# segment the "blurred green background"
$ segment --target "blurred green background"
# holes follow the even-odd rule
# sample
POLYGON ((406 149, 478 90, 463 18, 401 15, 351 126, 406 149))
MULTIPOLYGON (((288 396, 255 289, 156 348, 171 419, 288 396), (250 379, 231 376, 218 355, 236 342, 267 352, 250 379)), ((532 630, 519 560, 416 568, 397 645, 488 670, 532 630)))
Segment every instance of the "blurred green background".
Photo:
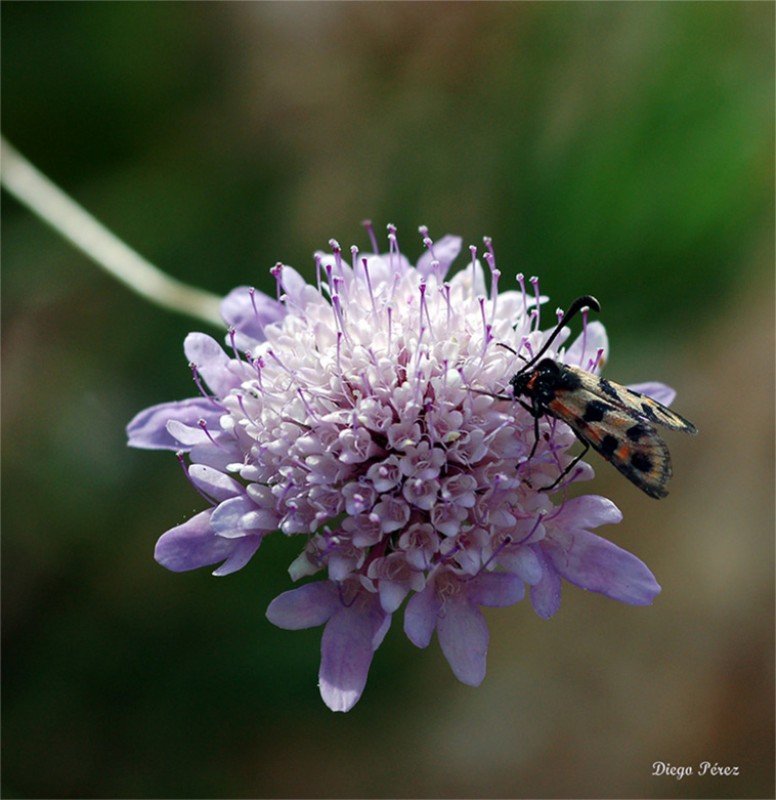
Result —
POLYGON ((136 249, 172 275, 220 294, 241 283, 270 287, 267 269, 279 259, 313 275, 312 253, 330 239, 367 246, 360 220, 398 224, 401 247, 413 258, 422 251, 416 226, 426 223, 434 237, 457 232, 470 244, 492 235, 504 286, 519 272, 538 276, 555 305, 587 292, 599 297, 613 348, 607 374, 620 382, 661 379, 678 388, 677 408, 701 428, 696 440, 669 435, 676 466, 671 497, 657 504, 598 461, 590 490, 612 497, 626 515, 620 526, 598 531, 645 559, 664 588, 653 607, 632 609, 567 586, 559 615, 544 623, 525 604, 487 612, 492 634, 487 681, 477 690, 457 684, 436 645, 419 652, 403 638, 400 614, 374 661, 364 698, 347 716, 326 711, 316 691, 320 629, 295 633, 276 630, 263 616, 269 600, 290 586, 286 568, 298 545, 272 536, 246 569, 228 578, 166 572, 151 559, 157 535, 202 507, 171 455, 127 450, 123 426, 144 406, 194 394, 182 349, 183 335, 201 324, 151 307, 109 278, 5 194, 3 198, 3 552, 3 797, 774 797, 774 516, 773 430, 774 7, 773 3, 2 3, 2 112, 4 134, 32 161, 136 249), (739 777, 653 777, 655 761, 697 768, 701 760, 739 768, 739 777))

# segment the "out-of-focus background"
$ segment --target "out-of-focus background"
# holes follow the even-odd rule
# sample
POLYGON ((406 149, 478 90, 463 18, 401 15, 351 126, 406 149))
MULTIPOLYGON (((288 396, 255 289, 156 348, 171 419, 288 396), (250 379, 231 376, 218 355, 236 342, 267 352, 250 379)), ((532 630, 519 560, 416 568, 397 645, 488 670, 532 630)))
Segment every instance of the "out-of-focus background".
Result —
POLYGON ((592 491, 610 496, 625 512, 621 525, 598 531, 648 562, 664 588, 653 607, 632 608, 566 586, 559 615, 541 622, 526 604, 487 612, 492 634, 487 680, 477 690, 457 683, 438 649, 417 650, 402 636, 400 615, 376 656, 365 695, 347 716, 325 710, 316 688, 320 632, 276 630, 263 616, 270 599, 290 586, 286 570, 299 545, 271 537, 247 568, 228 578, 166 572, 151 559, 156 537, 203 506, 170 454, 127 450, 123 426, 143 406, 194 394, 181 340, 201 324, 152 307, 113 281, 6 195, 3 199, 3 652, 3 797, 774 797, 774 381, 774 5, 766 3, 41 3, 2 4, 2 124, 8 140, 126 241, 172 275, 220 294, 246 282, 272 291, 267 269, 280 259, 313 276, 312 253, 331 239, 367 246, 361 219, 398 225, 400 245, 412 257, 422 252, 417 227, 426 223, 434 237, 457 232, 470 244, 492 235, 505 287, 518 271, 539 277, 555 305, 587 292, 599 297, 613 349, 606 375, 622 383, 658 378, 678 388, 677 409, 699 425, 698 438, 668 434, 676 468, 668 499, 649 500, 598 459, 592 491), (702 761, 738 769, 738 777, 652 776, 654 761, 697 770, 702 761))

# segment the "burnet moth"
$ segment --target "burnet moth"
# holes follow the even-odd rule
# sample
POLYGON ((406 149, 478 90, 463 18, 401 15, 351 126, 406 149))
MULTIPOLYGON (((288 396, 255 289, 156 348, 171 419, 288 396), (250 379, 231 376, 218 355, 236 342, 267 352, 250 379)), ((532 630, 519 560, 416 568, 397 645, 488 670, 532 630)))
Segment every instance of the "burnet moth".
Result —
POLYGON ((542 357, 567 323, 584 307, 600 312, 600 305, 594 297, 586 295, 578 298, 572 303, 541 348, 509 381, 513 396, 495 395, 499 399, 515 400, 533 416, 535 439, 529 458, 534 456, 539 440, 539 419, 550 416, 567 424, 584 446, 583 452, 567 466, 552 485, 542 488, 551 489, 558 485, 591 447, 612 464, 627 478, 650 497, 663 499, 668 493, 666 487, 672 473, 669 449, 656 429, 656 425, 690 434, 697 434, 697 428, 685 418, 649 397, 578 367, 561 363, 549 357, 542 357))

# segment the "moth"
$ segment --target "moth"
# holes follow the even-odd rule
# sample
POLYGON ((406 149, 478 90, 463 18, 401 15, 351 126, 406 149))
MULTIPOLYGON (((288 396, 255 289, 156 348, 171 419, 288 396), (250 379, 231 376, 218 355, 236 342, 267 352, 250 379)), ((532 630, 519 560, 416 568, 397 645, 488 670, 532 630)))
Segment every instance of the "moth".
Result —
POLYGON ((692 434, 697 434, 696 425, 652 398, 575 366, 564 364, 543 355, 571 318, 586 306, 600 313, 600 305, 594 297, 585 294, 573 302, 541 348, 509 381, 513 397, 495 395, 501 399, 515 400, 533 416, 535 439, 529 458, 534 456, 539 440, 539 419, 550 416, 567 424, 584 446, 583 451, 562 472, 556 481, 545 489, 554 489, 584 456, 591 447, 648 496, 659 499, 668 495, 667 486, 672 474, 670 452, 655 426, 692 434))

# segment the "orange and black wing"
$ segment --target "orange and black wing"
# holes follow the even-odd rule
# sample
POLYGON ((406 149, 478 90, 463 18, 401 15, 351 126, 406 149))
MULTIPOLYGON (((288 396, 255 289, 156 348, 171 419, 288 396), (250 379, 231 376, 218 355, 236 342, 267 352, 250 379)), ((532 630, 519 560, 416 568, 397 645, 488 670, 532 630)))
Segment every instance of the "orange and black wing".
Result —
MULTIPOLYGON (((614 466, 627 478, 651 497, 660 498, 667 496, 667 485, 672 473, 669 449, 653 425, 653 415, 661 424, 674 429, 696 432, 693 425, 667 408, 645 396, 632 393, 627 402, 618 402, 600 387, 598 377, 578 370, 581 385, 571 391, 558 390, 546 406, 551 414, 569 425, 581 441, 589 445, 614 466), (645 407, 650 409, 650 414, 644 411, 645 407)), ((620 392, 629 392, 624 387, 608 384, 620 392)))
POLYGON ((602 420, 576 420, 575 424, 569 423, 579 439, 588 444, 622 473, 627 478, 651 497, 662 498, 668 494, 667 485, 673 473, 669 449, 654 427, 623 410, 610 407, 603 415, 602 420))
POLYGON ((690 434, 697 434, 697 429, 694 424, 666 406, 648 396, 603 378, 595 376, 589 373, 584 373, 583 385, 599 394, 604 398, 623 409, 631 411, 653 424, 660 425, 672 430, 676 430, 690 434))

